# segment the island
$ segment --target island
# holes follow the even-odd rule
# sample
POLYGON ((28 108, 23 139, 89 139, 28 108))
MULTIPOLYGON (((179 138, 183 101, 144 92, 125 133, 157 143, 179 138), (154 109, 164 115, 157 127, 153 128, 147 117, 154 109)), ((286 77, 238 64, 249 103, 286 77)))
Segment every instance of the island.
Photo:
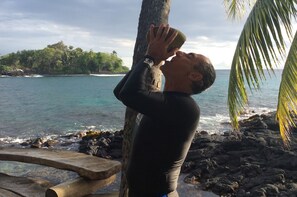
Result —
POLYGON ((67 46, 61 40, 60 42, 50 45, 40 50, 24 50, 0 56, 0 75, 16 76, 35 75, 59 75, 82 74, 119 74, 128 72, 129 68, 123 65, 122 59, 118 57, 116 51, 113 51, 112 53, 88 51, 84 51, 80 48, 75 48, 72 46, 67 46))

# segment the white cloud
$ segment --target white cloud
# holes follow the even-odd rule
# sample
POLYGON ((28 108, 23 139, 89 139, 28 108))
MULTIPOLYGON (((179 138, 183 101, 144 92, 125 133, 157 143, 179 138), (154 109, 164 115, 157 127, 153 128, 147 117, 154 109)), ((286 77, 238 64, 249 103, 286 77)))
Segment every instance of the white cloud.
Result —
MULTIPOLYGON (((137 31, 138 20, 141 7, 141 1, 127 0, 102 0, 98 1, 92 0, 54 0, 50 1, 44 0, 0 0, 0 54, 4 54, 26 49, 39 49, 62 40, 66 44, 81 48, 85 50, 90 50, 106 52, 112 52, 114 49, 123 60, 126 67, 131 65, 137 31)), ((171 9, 169 21, 172 26, 181 30, 187 35, 187 40, 183 49, 188 50, 192 50, 203 53, 211 58, 214 64, 219 65, 228 64, 233 52, 227 51, 232 49, 233 43, 239 35, 239 31, 242 24, 236 24, 227 21, 224 9, 221 0, 205 0, 199 1, 193 0, 171 1, 171 9)))
POLYGON ((193 52, 202 54, 208 57, 210 57, 209 58, 216 69, 229 69, 231 64, 234 53, 235 48, 237 43, 234 41, 235 42, 227 41, 219 41, 206 37, 198 37, 190 41, 187 41, 181 49, 182 50, 186 52, 193 52))

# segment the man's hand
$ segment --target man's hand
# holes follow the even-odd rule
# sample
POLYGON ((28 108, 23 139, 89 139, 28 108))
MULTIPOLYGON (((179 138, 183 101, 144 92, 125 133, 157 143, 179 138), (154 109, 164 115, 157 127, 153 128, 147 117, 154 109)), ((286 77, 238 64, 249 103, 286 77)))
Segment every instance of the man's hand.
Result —
POLYGON ((162 61, 164 61, 175 54, 178 50, 178 48, 175 49, 168 52, 168 50, 167 52, 169 46, 173 41, 177 35, 179 33, 175 32, 171 35, 171 36, 167 38, 170 29, 169 25, 163 25, 165 24, 160 25, 156 34, 155 36, 153 29, 155 25, 151 25, 149 35, 149 39, 148 48, 146 54, 154 58, 155 64, 155 65, 159 65, 162 61))

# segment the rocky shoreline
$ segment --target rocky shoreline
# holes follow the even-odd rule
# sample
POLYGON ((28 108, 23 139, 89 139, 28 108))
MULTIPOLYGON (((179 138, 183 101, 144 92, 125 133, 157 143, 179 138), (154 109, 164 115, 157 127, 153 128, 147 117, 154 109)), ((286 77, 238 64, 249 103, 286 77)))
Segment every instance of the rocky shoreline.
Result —
MULTIPOLYGON (((190 149, 185 162, 182 168, 182 173, 188 174, 184 180, 187 183, 199 185, 199 189, 210 191, 220 196, 233 197, 242 197, 291 196, 297 196, 297 157, 296 134, 292 139, 290 150, 285 148, 280 137, 278 125, 275 121, 275 112, 266 114, 255 115, 240 122, 240 132, 227 132, 222 135, 214 134, 210 134, 206 131, 197 132, 190 149)), ((122 131, 112 132, 103 132, 90 130, 88 131, 62 137, 75 140, 70 140, 74 144, 78 144, 78 151, 105 158, 120 160, 123 135, 122 131)), ((40 138, 23 143, 22 146, 29 146, 37 148, 46 147, 52 148, 69 147, 70 143, 61 144, 58 140, 42 140, 40 138)))
POLYGON ((210 190, 215 193, 222 196, 250 197, 283 196, 297 196, 297 176, 296 134, 292 139, 290 150, 284 148, 283 143, 280 137, 278 125, 275 121, 275 112, 267 114, 256 115, 240 122, 240 133, 226 133, 222 136, 216 135, 208 135, 207 132, 200 132, 195 139, 192 145, 182 171, 191 173, 185 179, 186 182, 191 183, 199 182, 203 190, 210 190))

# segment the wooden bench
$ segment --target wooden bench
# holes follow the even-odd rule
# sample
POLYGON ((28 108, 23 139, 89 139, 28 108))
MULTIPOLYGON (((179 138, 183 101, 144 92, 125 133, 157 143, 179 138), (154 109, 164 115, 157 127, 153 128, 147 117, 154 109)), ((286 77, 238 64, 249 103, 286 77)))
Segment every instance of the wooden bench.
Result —
POLYGON ((0 160, 9 161, 14 161, 37 164, 76 172, 81 176, 75 179, 67 181, 53 187, 47 189, 45 196, 48 197, 75 197, 84 196, 92 193, 103 187, 108 185, 114 181, 116 177, 116 173, 120 172, 121 168, 120 162, 101 158, 88 155, 81 153, 70 151, 59 150, 37 149, 6 148, 0 148, 0 160))

